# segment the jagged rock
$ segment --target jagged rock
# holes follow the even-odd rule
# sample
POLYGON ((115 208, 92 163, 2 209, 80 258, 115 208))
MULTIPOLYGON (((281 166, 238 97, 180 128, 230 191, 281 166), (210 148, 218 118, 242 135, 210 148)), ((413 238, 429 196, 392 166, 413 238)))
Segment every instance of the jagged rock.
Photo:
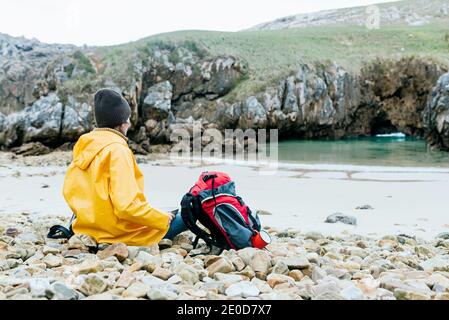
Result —
POLYGON ((305 269, 309 267, 310 265, 310 263, 307 258, 299 256, 289 256, 291 257, 287 257, 282 260, 290 270, 297 269, 305 269))
POLYGON ((105 249, 101 251, 99 251, 97 255, 102 259, 106 259, 112 256, 114 256, 120 261, 124 261, 128 256, 128 249, 126 245, 122 243, 116 243, 109 246, 105 249))
POLYGON ((449 232, 445 232, 438 234, 436 238, 442 239, 449 240, 449 232))
POLYGON ((47 255, 48 254, 59 254, 60 252, 60 250, 58 248, 52 247, 45 245, 42 250, 43 254, 47 255))
POLYGON ((378 59, 366 65, 361 71, 363 77, 365 82, 361 91, 363 95, 362 100, 366 103, 366 107, 358 109, 359 115, 363 117, 362 113, 370 117, 372 122, 370 126, 372 133, 387 133, 392 130, 411 135, 423 136, 425 132, 425 119, 427 111, 422 112, 426 107, 429 95, 440 77, 445 71, 444 67, 434 62, 411 57, 407 57, 397 61, 393 60, 388 60, 382 61, 378 59), (375 102, 373 107, 373 101, 380 101, 380 104, 375 102), (396 107, 401 104, 400 110, 396 107), (378 112, 374 114, 373 113, 377 108, 378 112))
POLYGON ((235 58, 230 56, 221 56, 223 57, 218 57, 203 63, 201 67, 201 76, 205 81, 195 88, 195 92, 199 92, 211 94, 210 98, 213 99, 217 97, 222 96, 229 92, 234 86, 237 80, 241 78, 246 72, 246 66, 235 58))
POLYGON ((79 274, 87 274, 99 272, 103 270, 103 266, 101 265, 100 261, 93 260, 87 260, 83 261, 78 265, 76 269, 79 274))
POLYGON ((243 129, 248 129, 265 128, 267 124, 267 116, 266 111, 262 104, 258 100, 255 96, 250 96, 252 97, 247 98, 245 102, 241 106, 241 115, 239 123, 239 127, 243 129))
POLYGON ((437 84, 433 89, 426 108, 424 112, 424 124, 427 130, 427 139, 430 145, 439 148, 446 150, 449 150, 449 73, 446 73, 439 78, 437 84))
POLYGON ((236 271, 241 271, 245 268, 245 264, 243 260, 239 257, 235 257, 231 259, 232 264, 233 264, 236 271))
POLYGON ((49 289, 50 289, 50 281, 47 279, 35 278, 37 279, 30 279, 28 282, 29 289, 31 294, 33 298, 43 298, 47 297, 49 289))
POLYGON ((301 281, 304 277, 303 273, 299 270, 296 269, 292 270, 288 272, 288 276, 292 278, 296 281, 301 281))
POLYGON ((344 300, 346 299, 339 294, 334 292, 325 292, 323 293, 318 295, 312 298, 312 300, 344 300))
POLYGON ((437 256, 438 257, 431 258, 419 264, 422 269, 426 271, 442 271, 449 272, 449 259, 437 256))
POLYGON ((153 271, 152 275, 163 280, 168 280, 172 275, 172 273, 168 270, 164 268, 160 267, 155 267, 157 268, 153 271))
POLYGON ((236 283, 232 284, 225 290, 225 294, 228 296, 235 297, 244 297, 242 298, 254 297, 259 296, 260 292, 259 288, 254 284, 248 281, 243 281, 236 283))
POLYGON ((51 152, 51 149, 48 147, 39 142, 34 142, 30 143, 27 143, 17 147, 11 149, 12 152, 18 155, 27 156, 34 156, 43 155, 47 154, 51 152))
POLYGON ((150 289, 151 288, 147 285, 140 282, 136 282, 132 284, 122 293, 123 298, 124 297, 141 298, 145 297, 150 289))
POLYGON ((326 271, 321 268, 317 266, 313 266, 312 272, 310 276, 313 281, 317 283, 320 280, 326 277, 327 274, 326 271))
POLYGON ((63 262, 63 260, 61 257, 53 255, 54 254, 47 254, 43 260, 43 261, 46 265, 49 268, 53 268, 61 266, 63 262))
POLYGON ((325 223, 335 223, 340 222, 346 224, 353 225, 357 225, 357 221, 355 217, 349 216, 339 213, 334 213, 326 218, 325 223))
POLYGON ((19 234, 19 230, 16 228, 10 227, 5 230, 5 235, 9 236, 10 237, 15 237, 19 234))
POLYGON ((159 242, 158 246, 159 244, 159 249, 162 250, 169 248, 173 247, 172 246, 172 240, 168 239, 163 239, 159 242))
POLYGON ((313 231, 312 231, 305 233, 305 237, 306 241, 308 239, 315 241, 325 238, 321 233, 313 231))
POLYGON ((92 249, 96 249, 97 248, 97 244, 95 240, 91 237, 87 235, 79 234, 75 234, 69 239, 68 244, 68 249, 77 249, 81 250, 88 251, 92 249))
POLYGON ((120 297, 116 295, 107 292, 99 294, 93 295, 92 295, 82 300, 116 300, 120 299, 120 297))
POLYGON ((173 241, 172 239, 172 244, 175 245, 190 244, 194 243, 193 242, 190 235, 187 233, 182 233, 174 237, 173 241))
POLYGON ((223 273, 228 273, 234 271, 234 267, 232 263, 227 259, 223 257, 219 257, 218 259, 207 267, 208 273, 209 271, 209 276, 213 276, 216 272, 223 273))
POLYGON ((294 279, 288 276, 280 274, 273 274, 273 273, 269 275, 268 274, 267 279, 266 279, 271 288, 273 288, 280 284, 285 283, 294 284, 294 279))
POLYGON ((272 273, 281 274, 288 274, 289 272, 289 268, 286 263, 282 260, 278 260, 274 266, 273 265, 272 273))
POLYGON ((209 255, 205 257, 203 261, 204 263, 204 267, 208 267, 215 262, 223 258, 220 256, 213 255, 209 255))
POLYGON ((250 264, 251 268, 256 272, 260 272, 266 274, 271 266, 271 260, 269 256, 266 252, 262 251, 258 251, 253 254, 253 255, 249 264, 250 264))
POLYGON ((93 107, 84 102, 84 103, 78 102, 74 97, 70 96, 69 101, 64 107, 64 115, 62 120, 61 137, 64 141, 75 141, 83 134, 88 132, 93 129, 94 116, 93 115, 93 107))
POLYGON ((173 88, 172 84, 168 81, 164 81, 153 86, 148 89, 148 93, 143 102, 143 107, 142 112, 144 121, 151 119, 158 121, 166 119, 168 115, 171 110, 171 101, 173 94, 173 88))
POLYGON ((358 288, 355 286, 349 286, 341 290, 339 294, 344 298, 347 300, 364 300, 364 296, 362 291, 358 288))
POLYGON ((132 259, 136 259, 137 255, 141 252, 144 252, 150 255, 158 255, 160 251, 159 252, 159 248, 157 244, 154 244, 154 245, 146 247, 132 246, 128 246, 128 251, 129 255, 128 258, 132 259))
POLYGON ((254 248, 250 247, 242 249, 238 251, 237 252, 238 256, 242 259, 245 264, 245 265, 249 265, 251 261, 252 258, 257 251, 258 253, 258 250, 254 248))
POLYGON ((152 255, 147 252, 143 251, 140 251, 137 255, 134 261, 141 264, 147 271, 152 272, 157 268, 155 267, 161 266, 163 262, 161 257, 152 255))
POLYGON ((34 39, 17 38, 2 34, 0 36, 0 57, 0 87, 2 87, 2 93, 0 97, 0 109, 4 109, 8 114, 22 110, 24 106, 29 105, 42 95, 47 95, 51 90, 55 90, 57 85, 64 78, 63 65, 63 59, 59 60, 58 66, 51 63, 61 57, 69 55, 76 49, 71 45, 53 45, 42 43, 34 39), (40 80, 42 84, 40 91, 36 85, 40 80))
POLYGON ((33 232, 22 232, 24 233, 20 233, 17 237, 17 240, 24 242, 32 243, 37 244, 43 244, 42 237, 33 232))
POLYGON ((0 143, 8 147, 14 144, 19 144, 38 141, 44 143, 56 143, 60 137, 60 131, 63 113, 63 106, 56 94, 53 93, 41 98, 19 113, 12 114, 7 117, 4 125, 6 129, 0 137, 0 143))
POLYGON ((186 283, 191 284, 193 285, 199 281, 200 275, 200 271, 196 269, 191 266, 184 263, 180 263, 180 264, 175 265, 172 271, 175 274, 182 278, 186 283))
POLYGON ((373 210, 374 208, 370 205, 360 205, 362 206, 358 206, 357 205, 356 210, 373 210))
POLYGON ((173 300, 177 298, 178 294, 178 292, 174 286, 169 284, 164 285, 156 286, 150 288, 147 293, 148 298, 151 300, 173 300))
POLYGON ((81 283, 79 287, 79 291, 83 293, 83 294, 87 296, 94 295, 102 293, 106 290, 107 286, 107 284, 104 279, 99 276, 95 274, 89 274, 83 278, 81 283))
POLYGON ((51 290, 50 288, 51 298, 53 300, 77 300, 79 296, 76 290, 68 286, 64 283, 59 281, 51 284, 51 290))
POLYGON ((409 290, 405 290, 398 288, 394 290, 394 295, 397 300, 430 300, 432 296, 423 293, 409 290))

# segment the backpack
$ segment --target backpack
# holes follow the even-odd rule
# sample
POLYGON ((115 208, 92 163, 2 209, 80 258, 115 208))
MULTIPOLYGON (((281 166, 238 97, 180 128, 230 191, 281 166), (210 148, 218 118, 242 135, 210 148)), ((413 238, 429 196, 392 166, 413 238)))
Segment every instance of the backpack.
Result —
POLYGON ((217 246, 221 251, 232 249, 238 250, 248 247, 253 247, 254 237, 257 236, 261 229, 261 225, 258 215, 253 213, 250 209, 236 193, 235 188, 235 184, 226 173, 218 172, 204 172, 200 176, 197 182, 183 198, 181 202, 181 215, 184 222, 188 229, 193 232, 196 236, 193 246, 195 249, 200 238, 211 248, 217 246), (197 225, 198 220, 209 232, 197 225))

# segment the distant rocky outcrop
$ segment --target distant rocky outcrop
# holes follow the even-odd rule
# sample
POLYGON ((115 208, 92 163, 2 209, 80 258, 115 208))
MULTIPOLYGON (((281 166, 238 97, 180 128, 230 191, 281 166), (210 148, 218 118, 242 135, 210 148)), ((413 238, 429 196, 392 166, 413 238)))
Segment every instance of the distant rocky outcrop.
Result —
POLYGON ((364 6, 321 11, 317 12, 294 15, 277 19, 273 21, 263 23, 250 28, 251 31, 260 30, 273 30, 293 28, 298 28, 314 26, 353 25, 365 26, 370 21, 374 23, 378 22, 381 26, 392 25, 421 26, 436 22, 443 23, 449 22, 449 3, 445 0, 430 0, 424 2, 420 0, 404 0, 389 3, 385 3, 368 6, 364 6), (378 19, 373 15, 379 13, 378 19), (370 20, 370 17, 376 18, 370 20))

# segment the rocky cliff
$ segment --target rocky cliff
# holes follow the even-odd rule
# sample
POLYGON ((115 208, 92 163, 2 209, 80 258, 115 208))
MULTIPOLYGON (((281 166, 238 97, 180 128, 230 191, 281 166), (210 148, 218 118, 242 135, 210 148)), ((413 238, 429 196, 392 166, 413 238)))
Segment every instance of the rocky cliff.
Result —
POLYGON ((428 141, 431 147, 434 147, 449 151, 449 73, 448 73, 440 77, 436 86, 433 90, 424 114, 424 124, 427 130, 428 141))
POLYGON ((168 144, 171 132, 179 127, 190 130, 195 122, 203 129, 214 128, 222 130, 229 128, 279 128, 280 138, 338 138, 350 136, 366 136, 397 131, 420 137, 428 136, 431 145, 448 148, 448 96, 446 68, 443 64, 422 58, 379 59, 364 63, 362 68, 356 72, 347 70, 334 62, 305 62, 296 64, 295 71, 278 79, 276 83, 255 90, 244 98, 234 98, 230 93, 250 74, 251 62, 229 55, 212 55, 207 49, 190 42, 174 45, 160 42, 111 57, 95 48, 79 48, 72 46, 46 45, 34 40, 19 39, 0 35, 0 146, 5 149, 31 142, 39 142, 52 147, 75 141, 82 134, 92 129, 94 125, 92 106, 93 94, 99 87, 111 87, 121 92, 129 102, 133 111, 131 136, 133 149, 140 153, 148 153, 150 144, 168 144))

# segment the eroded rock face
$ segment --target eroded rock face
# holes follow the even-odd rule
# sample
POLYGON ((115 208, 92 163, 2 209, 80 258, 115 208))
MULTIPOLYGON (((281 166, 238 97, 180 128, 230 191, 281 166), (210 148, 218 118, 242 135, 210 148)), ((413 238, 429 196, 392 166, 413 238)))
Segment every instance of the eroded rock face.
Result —
POLYGON ((70 45, 51 45, 42 43, 34 39, 16 38, 0 33, 0 108, 4 114, 10 114, 21 110, 26 106, 32 103, 40 97, 39 92, 43 95, 54 89, 56 79, 51 80, 52 76, 47 71, 47 66, 58 57, 68 55, 75 50, 75 47, 70 45))
POLYGON ((166 119, 171 111, 171 101, 173 94, 173 87, 169 81, 165 81, 160 83, 156 84, 148 89, 148 93, 143 102, 142 112, 144 121, 151 119, 158 121, 166 119))
POLYGON ((32 105, 23 111, 23 135, 22 142, 27 143, 25 142, 40 141, 46 143, 50 143, 58 139, 59 137, 62 119, 63 105, 55 94, 51 94, 46 97, 41 98, 32 105))
POLYGON ((425 124, 428 130, 427 140, 432 147, 440 148, 449 151, 449 73, 447 73, 441 76, 433 90, 424 114, 425 124))
POLYGON ((228 93, 233 88, 236 83, 246 72, 246 68, 242 62, 235 58, 230 56, 206 57, 206 53, 192 51, 181 46, 176 48, 164 49, 156 48, 150 57, 142 76, 143 88, 143 94, 152 86, 163 81, 169 81, 173 87, 173 100, 178 100, 185 95, 190 95, 186 100, 193 99, 197 97, 205 97, 209 100, 213 100, 228 93))
POLYGON ((42 97, 24 110, 7 116, 3 118, 3 125, 0 132, 0 145, 11 147, 31 142, 40 142, 52 146, 61 142, 74 141, 81 135, 89 131, 93 126, 93 122, 92 107, 85 103, 80 103, 71 97, 67 105, 63 104, 55 93, 50 93, 48 96, 42 97))
POLYGON ((45 143, 51 143, 59 139, 63 109, 62 104, 56 94, 51 94, 40 99, 20 112, 12 114, 6 117, 4 125, 5 129, 0 136, 0 145, 4 145, 8 147, 24 143, 37 141, 45 143))
POLYGON ((413 58, 406 58, 397 62, 389 61, 376 61, 370 64, 362 70, 363 84, 362 91, 363 99, 362 104, 375 111, 372 115, 371 130, 373 134, 382 133, 388 133, 388 130, 395 130, 409 135, 420 136, 424 136, 424 130, 422 113, 426 106, 428 97, 439 78, 445 71, 442 67, 435 63, 413 58))
POLYGON ((64 107, 64 113, 62 121, 61 134, 61 138, 65 141, 75 141, 83 134, 88 132, 93 129, 94 120, 93 111, 93 107, 87 103, 83 103, 79 102, 73 97, 69 97, 69 102, 64 107))
POLYGON ((381 133, 400 132, 421 137, 427 135, 432 145, 448 149, 447 91, 444 78, 440 79, 428 103, 428 98, 439 77, 447 71, 436 63, 414 58, 406 58, 396 61, 377 60, 367 64, 357 73, 349 72, 335 63, 305 63, 298 65, 296 72, 282 78, 277 83, 238 100, 228 98, 227 94, 247 76, 249 66, 233 56, 212 56, 205 50, 186 45, 154 45, 142 54, 133 53, 120 75, 108 72, 110 67, 90 50, 73 47, 53 47, 29 40, 0 36, 0 53, 11 60, 3 59, 0 63, 0 123, 0 147, 9 148, 30 142, 40 142, 51 147, 73 141, 94 127, 92 108, 93 94, 99 86, 113 88, 122 93, 132 108, 130 135, 132 150, 145 154, 151 149, 150 144, 171 143, 171 137, 180 129, 191 135, 194 125, 203 133, 210 129, 279 129, 279 138, 340 138, 350 136, 368 136, 381 133), (16 64, 21 59, 30 63, 16 64))
POLYGON ((2 132, 4 128, 5 118, 5 117, 1 112, 0 115, 0 132, 2 132))

